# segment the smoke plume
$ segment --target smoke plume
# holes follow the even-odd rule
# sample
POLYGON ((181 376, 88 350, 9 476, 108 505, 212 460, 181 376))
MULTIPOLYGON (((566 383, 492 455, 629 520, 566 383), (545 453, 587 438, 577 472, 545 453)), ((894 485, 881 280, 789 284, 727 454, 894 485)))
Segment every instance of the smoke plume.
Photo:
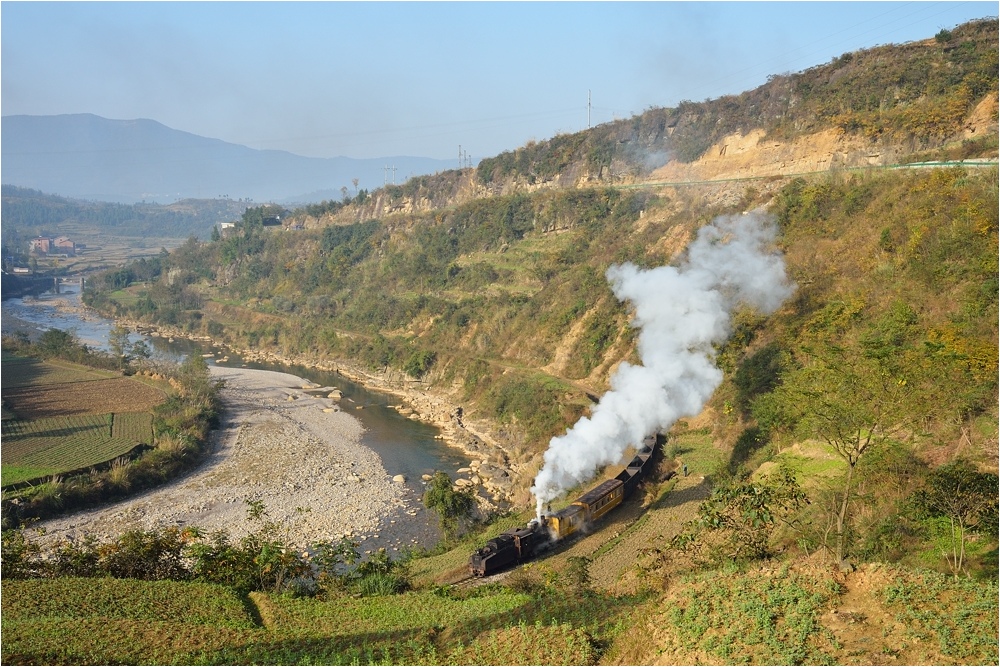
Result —
POLYGON ((630 300, 634 313, 631 325, 639 330, 637 346, 642 365, 621 364, 611 379, 611 390, 603 396, 588 417, 583 417, 563 435, 552 439, 532 488, 539 516, 545 504, 576 484, 588 481, 599 467, 620 461, 626 448, 656 431, 669 429, 679 418, 697 415, 722 380, 722 372, 715 366, 715 347, 729 336, 731 313, 742 303, 766 314, 774 312, 795 289, 786 277, 782 256, 773 249, 776 230, 773 219, 761 211, 742 215, 721 217, 699 230, 681 265, 643 270, 631 264, 613 265, 605 273, 618 300, 630 300))

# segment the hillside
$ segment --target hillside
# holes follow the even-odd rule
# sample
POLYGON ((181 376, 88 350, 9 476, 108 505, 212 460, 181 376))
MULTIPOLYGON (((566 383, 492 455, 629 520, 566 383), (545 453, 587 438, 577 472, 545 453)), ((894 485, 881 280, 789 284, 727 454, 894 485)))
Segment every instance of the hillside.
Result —
POLYGON ((371 159, 335 158, 307 158, 282 151, 258 150, 176 130, 151 120, 110 120, 87 113, 55 116, 3 116, 2 121, 4 183, 70 197, 126 203, 149 202, 169 203, 182 199, 203 199, 221 197, 262 201, 308 201, 320 197, 340 198, 342 190, 371 189, 385 182, 385 164, 397 167, 400 179, 447 169, 453 161, 404 156, 371 159))
POLYGON ((331 219, 342 224, 402 212, 424 211, 481 197, 556 188, 769 177, 844 169, 876 167, 933 159, 997 158, 997 22, 982 20, 939 32, 934 38, 901 45, 886 45, 847 54, 801 73, 773 75, 765 85, 742 94, 701 102, 684 101, 674 108, 651 109, 633 117, 527 145, 481 161, 477 168, 457 178, 455 172, 409 180, 404 186, 376 191, 370 201, 331 219))
POLYGON ((22 239, 37 235, 65 233, 66 225, 84 226, 99 234, 132 237, 154 236, 168 238, 185 239, 191 235, 206 239, 210 237, 212 228, 223 222, 238 220, 250 205, 246 202, 223 198, 182 200, 166 205, 149 203, 123 204, 67 198, 5 184, 2 189, 2 214, 5 225, 5 238, 16 232, 22 239))
MULTIPOLYGON (((651 267, 676 259, 696 229, 714 216, 766 206, 782 225, 780 243, 799 290, 796 305, 765 321, 748 319, 742 337, 721 352, 722 369, 733 373, 760 346, 775 345, 792 357, 807 340, 809 322, 831 304, 848 298, 855 317, 839 335, 857 339, 895 302, 905 303, 916 317, 907 342, 950 340, 956 355, 989 348, 996 335, 988 317, 996 303, 978 286, 995 282, 995 260, 988 241, 995 233, 995 169, 908 173, 831 169, 829 140, 857 146, 851 159, 883 164, 892 156, 987 157, 996 155, 996 24, 980 21, 923 42, 849 54, 805 73, 780 77, 742 96, 698 104, 703 122, 690 121, 691 107, 651 111, 632 120, 580 134, 573 149, 566 136, 519 150, 512 171, 503 174, 486 160, 475 175, 450 171, 339 203, 294 213, 284 224, 305 227, 291 235, 272 235, 247 219, 237 235, 174 255, 171 290, 157 284, 133 285, 132 294, 149 296, 154 310, 131 312, 98 293, 92 302, 122 314, 212 337, 233 346, 334 367, 356 366, 359 374, 392 368, 420 379, 446 401, 438 421, 462 404, 477 435, 501 450, 526 483, 546 442, 587 410, 621 360, 635 358, 627 307, 614 298, 602 277, 609 264, 627 261, 651 267), (700 149, 648 172, 642 189, 635 174, 619 187, 556 188, 567 178, 576 186, 586 143, 602 141, 628 127, 646 137, 641 149, 675 151, 686 142, 723 141, 724 150, 700 149), (899 82, 876 135, 849 118, 865 118, 872 101, 858 92, 875 89, 890 78, 899 82), (783 115, 765 114, 763 127, 748 126, 761 102, 783 90, 796 96, 783 115), (963 92, 961 113, 932 124, 920 121, 959 88, 963 92), (817 167, 807 178, 782 176, 775 144, 789 151, 785 172, 817 167), (483 176, 508 180, 497 195, 482 197, 483 176), (715 181, 692 186, 659 181, 681 173, 715 181), (293 332, 279 325, 292 312, 302 325, 293 332), (536 182, 551 169, 560 176, 545 187, 536 182), (941 218, 963 220, 963 227, 940 227, 941 218), (411 202, 388 214, 397 195, 411 202), (745 138, 743 149, 727 134, 736 130, 745 138), (662 122, 662 131, 649 134, 639 129, 662 122), (703 136, 698 127, 723 127, 703 136), (925 87, 907 84, 924 76, 925 87), (193 311, 183 302, 203 304, 193 311)), ((965 422, 988 408, 996 382, 988 382, 974 403, 940 418, 944 447, 961 439, 965 422)), ((747 396, 742 417, 712 420, 720 446, 732 447, 750 410, 747 396)), ((992 358, 988 355, 953 371, 982 377, 992 358)))
MULTIPOLYGON (((252 359, 292 361, 333 370, 402 397, 407 415, 438 424, 447 440, 479 463, 472 486, 510 508, 412 560, 375 554, 353 569, 350 544, 318 545, 311 555, 282 542, 282 526, 263 522, 257 536, 238 542, 190 528, 131 533, 104 545, 68 544, 57 559, 40 559, 26 533, 4 534, 3 659, 12 663, 172 662, 227 664, 989 664, 997 662, 997 520, 1000 183, 997 167, 997 21, 973 22, 920 42, 857 51, 806 72, 782 75, 743 95, 664 109, 506 152, 472 170, 446 172, 294 211, 279 228, 263 225, 269 209, 249 208, 233 232, 211 242, 189 242, 155 263, 123 267, 94 278, 84 298, 100 311, 177 336, 207 337, 252 359), (549 446, 624 382, 618 370, 661 367, 686 383, 699 372, 718 380, 697 407, 671 383, 641 385, 657 402, 663 458, 650 481, 608 516, 524 566, 479 582, 467 579, 468 555, 498 533, 535 516, 531 487, 549 446), (754 309, 731 299, 743 285, 721 279, 700 290, 704 274, 736 276, 779 261, 795 288, 783 302, 754 309), (732 300, 717 334, 648 342, 649 304, 682 332, 697 333, 732 300), (691 279, 620 301, 624 273, 677 276, 695 266, 691 279), (707 266, 705 253, 741 248, 743 229, 760 234, 764 258, 744 252, 707 266), (115 581, 105 575, 185 581, 115 581)), ((629 457, 601 468, 551 503, 557 509, 619 470, 629 457)))

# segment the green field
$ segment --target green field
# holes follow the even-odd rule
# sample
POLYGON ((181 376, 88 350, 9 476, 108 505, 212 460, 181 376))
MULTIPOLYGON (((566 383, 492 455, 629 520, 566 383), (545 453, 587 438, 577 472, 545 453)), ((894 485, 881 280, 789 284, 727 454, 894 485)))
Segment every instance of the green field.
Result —
POLYGON ((6 486, 37 478, 77 470, 109 461, 127 453, 140 443, 152 443, 152 415, 148 413, 120 413, 113 414, 47 418, 33 421, 7 420, 3 422, 2 485, 6 486))
POLYGON ((87 468, 108 462, 128 453, 141 443, 152 444, 152 412, 110 412, 122 404, 134 409, 161 400, 144 385, 131 383, 116 372, 92 369, 65 361, 36 359, 4 354, 2 364, 4 397, 2 428, 3 446, 0 455, 0 484, 6 486, 87 468))
POLYGON ((312 598, 256 593, 243 597, 223 586, 186 582, 67 578, 2 581, 2 661, 7 664, 568 664, 651 664, 657 657, 666 664, 727 664, 870 664, 877 657, 881 664, 996 664, 997 585, 882 565, 868 565, 850 591, 827 566, 801 562, 796 565, 771 563, 749 568, 731 567, 721 572, 691 573, 662 595, 622 596, 585 594, 558 584, 522 593, 497 584, 465 590, 434 587, 391 596, 312 598))
POLYGON ((125 580, 65 578, 50 580, 3 581, 3 659, 4 663, 69 664, 198 664, 205 661, 198 655, 257 640, 260 633, 239 596, 222 586, 167 581, 145 582, 125 580))
POLYGON ((324 601, 255 594, 244 600, 222 586, 189 583, 67 578, 51 580, 3 581, 2 658, 5 664, 586 664, 593 663, 595 651, 584 627, 597 631, 600 618, 609 619, 628 609, 627 600, 596 598, 582 605, 560 597, 540 602, 535 596, 507 591, 485 592, 461 599, 429 591, 413 592, 398 596, 335 599, 324 601))

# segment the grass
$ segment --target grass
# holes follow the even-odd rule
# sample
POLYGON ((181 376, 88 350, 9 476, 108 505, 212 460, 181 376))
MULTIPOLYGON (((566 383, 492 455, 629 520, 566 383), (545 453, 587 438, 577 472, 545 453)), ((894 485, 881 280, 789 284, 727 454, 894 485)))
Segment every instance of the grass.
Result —
MULTIPOLYGON (((133 306, 139 301, 140 297, 136 292, 134 288, 129 288, 112 292, 109 294, 109 298, 118 303, 124 306, 133 306)), ((144 285, 140 287, 145 287, 144 285)))
POLYGON ((837 478, 846 472, 846 462, 838 456, 830 446, 814 441, 805 441, 796 444, 792 447, 777 454, 771 461, 761 465, 758 469, 757 474, 765 474, 783 463, 795 472, 797 481, 806 488, 810 488, 823 485, 831 479, 837 478))
POLYGON ((633 601, 626 598, 574 597, 552 590, 533 596, 493 586, 456 594, 435 589, 384 597, 316 599, 254 594, 246 601, 223 587, 187 583, 68 578, 3 582, 3 631, 2 660, 7 664, 594 664, 599 654, 597 637, 606 643, 633 601))
POLYGON ((256 627, 242 600, 228 588, 212 584, 199 584, 168 581, 145 582, 128 580, 72 578, 58 578, 41 580, 6 580, 2 582, 4 620, 23 620, 47 618, 64 618, 83 619, 93 617, 142 621, 173 621, 183 617, 184 622, 234 628, 252 628, 256 627))
POLYGON ((694 429, 670 433, 666 446, 666 454, 668 458, 672 457, 678 460, 678 466, 688 465, 688 474, 711 475, 723 464, 725 458, 723 452, 715 447, 710 430, 706 429, 694 429))
POLYGON ((259 632, 243 601, 230 590, 220 586, 166 581, 146 582, 125 580, 64 578, 48 580, 3 581, 2 660, 6 664, 198 664, 197 656, 254 641, 259 632))
POLYGON ((112 414, 57 417, 31 421, 4 421, 3 428, 2 467, 0 471, 3 487, 37 478, 78 470, 110 461, 131 451, 138 443, 151 441, 151 414, 134 416, 126 414, 117 417, 124 424, 117 430, 121 435, 113 435, 112 414))

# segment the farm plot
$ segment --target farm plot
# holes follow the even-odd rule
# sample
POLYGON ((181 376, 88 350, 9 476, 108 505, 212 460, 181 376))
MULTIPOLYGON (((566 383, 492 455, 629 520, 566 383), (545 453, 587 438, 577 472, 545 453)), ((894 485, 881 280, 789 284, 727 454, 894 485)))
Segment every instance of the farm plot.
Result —
MULTIPOLYGON (((49 580, 3 581, 2 652, 0 659, 6 664, 253 664, 222 657, 233 648, 266 642, 268 635, 256 626, 240 598, 224 586, 166 581, 143 581, 60 578, 49 580)), ((271 661, 263 664, 283 664, 277 656, 269 656, 271 661)))
POLYGON ((4 402, 23 420, 34 420, 55 417, 101 414, 106 414, 119 411, 124 407, 130 412, 147 411, 166 400, 162 391, 131 379, 119 377, 117 378, 11 388, 4 387, 2 394, 4 402))
POLYGON ((3 385, 5 389, 88 381, 118 377, 116 373, 105 371, 94 370, 64 362, 44 362, 40 360, 31 358, 13 358, 5 356, 3 360, 3 385))
POLYGON ((3 447, 0 453, 2 485, 6 486, 29 480, 82 469, 112 460, 131 451, 139 443, 149 443, 151 439, 151 414, 89 415, 50 418, 31 421, 8 421, 3 424, 3 447))

